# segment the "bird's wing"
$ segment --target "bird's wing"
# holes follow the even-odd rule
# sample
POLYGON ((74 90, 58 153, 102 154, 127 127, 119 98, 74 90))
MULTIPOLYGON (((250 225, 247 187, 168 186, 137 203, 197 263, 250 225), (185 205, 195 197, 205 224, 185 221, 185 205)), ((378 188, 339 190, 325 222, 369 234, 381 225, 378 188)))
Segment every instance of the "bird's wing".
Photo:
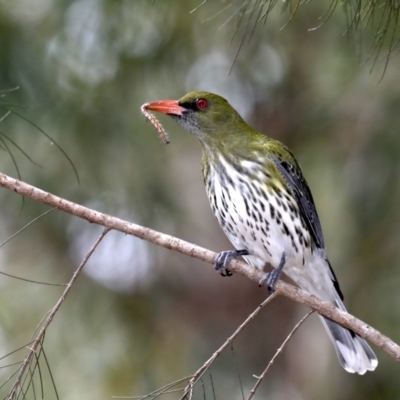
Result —
POLYGON ((293 155, 287 150, 291 157, 283 160, 275 156, 271 157, 274 163, 289 185, 297 201, 301 213, 315 243, 318 248, 325 249, 325 244, 321 226, 317 212, 311 192, 305 179, 303 176, 300 168, 295 160, 293 155))
MULTIPOLYGON (((325 244, 321 226, 317 212, 311 192, 298 164, 293 155, 285 146, 284 148, 287 153, 285 158, 279 157, 276 155, 272 156, 272 160, 290 187, 299 206, 300 212, 317 247, 325 251, 325 244)), ((332 282, 340 298, 343 300, 343 295, 339 286, 336 276, 328 259, 326 259, 327 262, 332 275, 332 282)))

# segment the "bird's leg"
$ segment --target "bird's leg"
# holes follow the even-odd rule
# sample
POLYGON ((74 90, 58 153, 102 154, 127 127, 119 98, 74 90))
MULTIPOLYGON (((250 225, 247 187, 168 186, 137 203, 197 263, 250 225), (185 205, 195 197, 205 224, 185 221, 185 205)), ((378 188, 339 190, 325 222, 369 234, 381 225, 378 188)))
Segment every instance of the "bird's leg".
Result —
POLYGON ((283 268, 285 264, 286 260, 285 252, 283 252, 281 258, 280 262, 278 267, 267 273, 263 276, 259 282, 259 287, 263 286, 266 282, 268 289, 269 293, 271 294, 275 292, 275 287, 282 273, 283 268))
POLYGON ((241 250, 233 250, 223 251, 217 254, 217 255, 214 262, 214 266, 217 271, 222 275, 220 276, 232 276, 232 272, 227 268, 227 266, 231 260, 236 258, 240 256, 249 255, 249 252, 245 249, 241 250))

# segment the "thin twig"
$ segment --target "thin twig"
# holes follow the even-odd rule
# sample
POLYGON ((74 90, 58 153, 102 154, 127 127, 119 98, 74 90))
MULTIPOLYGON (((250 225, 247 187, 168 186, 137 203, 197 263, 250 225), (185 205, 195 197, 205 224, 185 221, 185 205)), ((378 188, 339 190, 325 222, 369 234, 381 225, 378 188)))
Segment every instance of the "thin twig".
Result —
POLYGON ((6 398, 6 400, 14 400, 19 394, 22 389, 21 383, 26 370, 29 366, 33 357, 36 352, 43 344, 44 336, 48 327, 62 304, 65 300, 77 278, 90 257, 93 253, 101 241, 110 229, 109 228, 105 228, 74 273, 69 283, 47 318, 42 328, 33 343, 28 354, 23 363, 20 369, 16 380, 9 394, 6 398))
POLYGON ((195 8, 190 11, 190 14, 194 13, 196 11, 202 6, 206 3, 207 0, 203 0, 203 2, 199 5, 195 7, 195 8))
MULTIPOLYGON (((38 220, 48 214, 55 210, 55 208, 51 208, 53 209, 48 210, 32 220, 24 226, 2 243, 0 244, 0 248, 2 247, 9 242, 15 237, 38 220)), ((20 277, 1 271, 0 270, 0 274, 8 277, 27 282, 32 283, 44 285, 55 286, 67 286, 66 284, 54 283, 38 281, 20 277)))
POLYGON ((6 108, 3 104, 0 103, 0 108, 5 109, 3 110, 9 111, 16 116, 17 116, 25 121, 36 129, 49 140, 50 140, 53 145, 63 154, 72 168, 76 177, 78 183, 80 183, 79 175, 74 163, 73 162, 66 152, 54 139, 41 128, 36 124, 21 114, 16 112, 16 111, 6 108))
POLYGON ((263 372, 258 378, 256 383, 252 390, 251 390, 247 399, 247 400, 251 400, 253 397, 257 389, 273 364, 286 345, 290 340, 292 338, 294 334, 305 321, 314 311, 310 310, 295 326, 286 338, 280 347, 279 347, 274 355, 263 372))
POLYGON ((131 399, 140 400, 149 399, 153 400, 159 396, 166 394, 184 390, 184 388, 172 389, 170 388, 172 388, 183 382, 188 381, 191 377, 192 376, 188 376, 183 378, 182 378, 166 385, 146 395, 142 396, 113 396, 110 398, 115 399, 131 399))
POLYGON ((235 331, 223 344, 220 348, 216 350, 210 358, 204 363, 202 367, 198 369, 189 382, 185 390, 184 395, 179 399, 182 400, 185 398, 192 399, 193 393, 193 388, 197 382, 209 368, 214 361, 227 347, 231 345, 233 341, 239 334, 255 317, 261 310, 264 306, 270 302, 276 297, 276 293, 271 295, 258 306, 246 319, 235 331))

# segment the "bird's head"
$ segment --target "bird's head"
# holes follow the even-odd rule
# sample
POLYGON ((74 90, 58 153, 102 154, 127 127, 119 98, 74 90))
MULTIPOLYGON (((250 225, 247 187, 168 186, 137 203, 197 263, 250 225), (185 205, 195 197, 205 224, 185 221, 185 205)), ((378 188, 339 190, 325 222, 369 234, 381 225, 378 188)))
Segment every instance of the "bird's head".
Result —
POLYGON ((205 146, 221 145, 237 141, 241 135, 245 136, 249 129, 251 130, 236 111, 225 99, 218 95, 212 93, 201 91, 195 91, 187 94, 178 100, 164 100, 147 103, 144 107, 148 110, 162 113, 170 116, 180 124, 183 128, 196 136, 205 146))

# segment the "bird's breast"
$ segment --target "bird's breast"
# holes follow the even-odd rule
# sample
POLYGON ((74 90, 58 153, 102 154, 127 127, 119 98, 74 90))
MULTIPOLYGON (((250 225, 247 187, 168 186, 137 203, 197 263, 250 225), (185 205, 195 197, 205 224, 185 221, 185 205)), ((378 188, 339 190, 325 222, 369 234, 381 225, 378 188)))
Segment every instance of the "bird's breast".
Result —
POLYGON ((310 252, 310 235, 303 225, 297 205, 290 193, 273 176, 272 171, 258 162, 244 160, 236 165, 221 157, 217 165, 210 165, 203 169, 206 188, 211 207, 221 227, 236 249, 247 249, 252 255, 246 259, 253 265, 262 268, 268 263, 274 267, 278 267, 283 251, 286 255, 287 263, 304 264, 305 258, 310 252))

